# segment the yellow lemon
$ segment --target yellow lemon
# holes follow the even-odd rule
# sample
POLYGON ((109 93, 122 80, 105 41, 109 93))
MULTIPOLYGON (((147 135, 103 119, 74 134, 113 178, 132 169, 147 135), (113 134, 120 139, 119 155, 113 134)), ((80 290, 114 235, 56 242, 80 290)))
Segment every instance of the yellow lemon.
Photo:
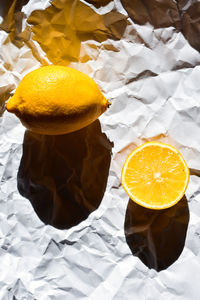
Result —
POLYGON ((122 184, 125 190, 133 201, 144 207, 152 209, 164 209, 172 206, 178 202, 183 197, 189 182, 189 176, 190 178, 189 170, 185 161, 180 152, 172 146, 163 143, 155 142, 148 142, 135 149, 128 157, 126 160, 122 170, 121 179, 122 184))
POLYGON ((88 125, 94 121, 105 111, 108 106, 108 102, 99 89, 95 81, 85 74, 77 70, 68 67, 52 65, 39 68, 27 74, 22 80, 17 88, 13 97, 7 102, 6 107, 9 112, 15 113, 25 127, 37 133, 50 135, 63 134, 78 130, 88 125))

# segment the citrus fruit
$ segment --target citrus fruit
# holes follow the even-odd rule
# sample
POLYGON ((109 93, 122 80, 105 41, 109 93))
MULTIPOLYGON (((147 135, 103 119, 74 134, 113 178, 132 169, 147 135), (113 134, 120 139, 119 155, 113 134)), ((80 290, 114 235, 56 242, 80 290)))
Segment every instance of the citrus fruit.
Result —
POLYGON ((127 157, 122 170, 121 179, 122 185, 125 190, 133 201, 144 207, 152 209, 164 209, 172 206, 178 202, 183 197, 189 182, 189 170, 185 161, 180 152, 172 146, 158 142, 148 142, 138 147, 127 157))
POLYGON ((13 97, 7 102, 6 107, 8 111, 16 114, 19 118, 25 127, 37 133, 52 135, 68 133, 82 128, 88 125, 98 118, 106 109, 108 106, 108 102, 99 89, 95 81, 85 74, 77 70, 68 67, 52 65, 41 67, 31 72, 26 75, 19 84, 13 97))

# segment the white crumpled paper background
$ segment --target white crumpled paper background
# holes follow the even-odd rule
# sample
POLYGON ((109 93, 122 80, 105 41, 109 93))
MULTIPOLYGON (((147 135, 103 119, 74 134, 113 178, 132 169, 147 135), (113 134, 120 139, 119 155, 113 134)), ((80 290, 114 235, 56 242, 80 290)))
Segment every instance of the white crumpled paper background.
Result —
MULTIPOLYGON (((1 177, 0 198, 0 299, 74 300, 81 299, 126 300, 130 299, 147 300, 171 299, 192 300, 199 300, 200 288, 199 284, 200 276, 200 181, 199 177, 200 163, 200 57, 199 19, 200 1, 148 1, 67 0, 43 1, 39 0, 21 1, 4 1, 0 3, 0 104, 1 110, 0 125, 0 173, 1 177), (108 139, 101 147, 112 147, 111 162, 104 195, 100 204, 84 221, 68 229, 61 230, 42 222, 28 199, 20 194, 17 187, 17 175, 23 153, 23 145, 25 129, 16 117, 4 111, 5 103, 13 93, 16 87, 25 74, 39 66, 52 63, 67 65, 79 69, 94 78, 106 97, 111 101, 112 105, 100 118, 102 135, 108 139), (124 226, 129 200, 120 183, 120 173, 125 158, 136 146, 150 140, 158 140, 171 144, 180 150, 193 174, 186 195, 189 208, 185 219, 179 212, 176 221, 178 226, 188 220, 184 227, 182 248, 173 263, 167 264, 166 244, 163 249, 166 255, 162 258, 162 242, 157 253, 157 239, 164 237, 169 228, 162 221, 152 229, 151 225, 142 223, 142 215, 135 227, 136 234, 147 230, 147 236, 141 247, 146 254, 145 244, 153 256, 153 268, 149 267, 147 254, 146 263, 133 254, 126 241, 124 226), (162 261, 162 268, 157 267, 158 256, 162 261)), ((170 233, 166 241, 170 256, 175 251, 174 240, 180 237, 170 233)), ((170 220, 174 220, 172 210, 162 212, 170 220)), ((40 152, 32 152, 32 158, 37 160, 40 152)), ((87 163, 82 166, 87 170, 87 163)))

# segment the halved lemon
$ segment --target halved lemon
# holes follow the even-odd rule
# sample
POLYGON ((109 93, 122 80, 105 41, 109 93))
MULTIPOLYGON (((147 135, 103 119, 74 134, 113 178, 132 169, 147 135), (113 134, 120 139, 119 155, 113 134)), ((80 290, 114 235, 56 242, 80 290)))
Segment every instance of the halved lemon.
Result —
POLYGON ((122 169, 121 180, 123 187, 131 199, 141 206, 152 209, 164 209, 174 205, 183 197, 189 182, 190 173, 187 164, 179 151, 170 145, 158 142, 147 142, 134 150, 127 158, 122 169))

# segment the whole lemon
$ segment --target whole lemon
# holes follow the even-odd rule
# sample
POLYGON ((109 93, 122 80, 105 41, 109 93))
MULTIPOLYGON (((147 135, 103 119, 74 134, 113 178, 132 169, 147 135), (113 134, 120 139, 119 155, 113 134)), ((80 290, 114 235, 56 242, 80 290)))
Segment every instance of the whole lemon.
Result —
POLYGON ((51 135, 64 134, 78 130, 88 125, 98 118, 106 109, 108 106, 108 102, 99 89, 95 81, 85 74, 77 70, 68 67, 52 65, 50 66, 45 66, 28 73, 22 80, 16 90, 14 96, 10 98, 6 105, 8 111, 16 114, 19 118, 24 126, 37 133, 51 135))

